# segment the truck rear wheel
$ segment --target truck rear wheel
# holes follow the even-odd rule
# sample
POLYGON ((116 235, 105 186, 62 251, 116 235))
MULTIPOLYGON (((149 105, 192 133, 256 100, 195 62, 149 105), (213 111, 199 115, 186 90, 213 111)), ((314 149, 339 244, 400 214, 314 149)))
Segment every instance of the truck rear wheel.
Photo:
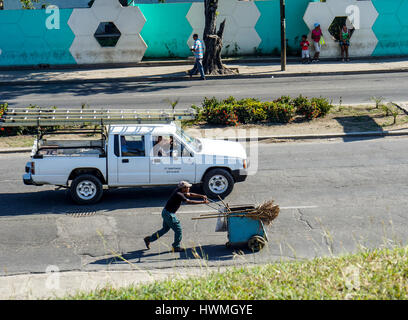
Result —
POLYGON ((232 176, 228 171, 224 169, 219 168, 217 169, 213 169, 208 172, 204 177, 203 182, 203 189, 206 195, 211 198, 218 198, 219 195, 222 198, 224 198, 232 192, 234 184, 234 180, 232 176))
POLYGON ((93 175, 88 174, 84 174, 77 177, 73 180, 70 188, 70 192, 72 200, 78 204, 84 205, 87 204, 92 204, 98 202, 101 198, 103 194, 103 186, 101 182, 98 178, 93 175))

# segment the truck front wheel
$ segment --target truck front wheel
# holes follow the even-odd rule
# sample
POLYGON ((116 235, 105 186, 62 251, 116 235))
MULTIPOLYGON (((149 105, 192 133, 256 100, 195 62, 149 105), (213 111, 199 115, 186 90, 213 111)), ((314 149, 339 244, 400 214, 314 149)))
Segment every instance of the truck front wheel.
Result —
POLYGON ((73 180, 70 188, 70 192, 72 200, 78 204, 84 205, 87 204, 92 204, 97 202, 101 199, 103 192, 103 186, 101 182, 98 178, 93 175, 88 174, 84 174, 77 177, 73 180))
POLYGON ((231 174, 227 170, 218 168, 220 169, 213 169, 208 172, 204 177, 203 182, 203 189, 206 195, 211 198, 218 198, 218 196, 224 198, 229 195, 232 191, 234 184, 234 180, 231 174))

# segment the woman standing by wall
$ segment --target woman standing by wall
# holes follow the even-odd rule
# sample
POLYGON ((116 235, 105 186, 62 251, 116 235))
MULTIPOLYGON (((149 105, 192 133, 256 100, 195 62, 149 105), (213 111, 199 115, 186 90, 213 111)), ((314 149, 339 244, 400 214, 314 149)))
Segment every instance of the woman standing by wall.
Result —
POLYGON ((320 60, 320 55, 321 47, 320 40, 323 35, 321 28, 319 23, 315 23, 314 26, 315 27, 312 31, 312 35, 311 36, 313 40, 314 44, 314 48, 315 52, 312 62, 319 62, 320 60))
POLYGON ((341 57, 343 62, 345 61, 345 57, 343 56, 346 56, 346 61, 348 62, 350 61, 349 56, 349 50, 351 33, 354 29, 349 30, 346 25, 343 25, 343 27, 340 32, 340 37, 339 35, 340 40, 339 41, 341 49, 341 57))

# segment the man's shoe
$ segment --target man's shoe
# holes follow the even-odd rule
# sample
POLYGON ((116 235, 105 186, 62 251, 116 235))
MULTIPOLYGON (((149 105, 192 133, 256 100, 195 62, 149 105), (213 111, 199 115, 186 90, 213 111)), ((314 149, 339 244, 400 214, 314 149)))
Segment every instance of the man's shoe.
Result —
POLYGON ((149 248, 150 250, 150 241, 149 237, 145 237, 144 240, 145 244, 148 250, 149 248))
POLYGON ((183 252, 184 250, 182 248, 178 247, 174 248, 172 248, 172 251, 175 252, 183 252))
POLYGON ((206 78, 204 77, 202 78, 200 79, 202 80, 206 80, 206 78))

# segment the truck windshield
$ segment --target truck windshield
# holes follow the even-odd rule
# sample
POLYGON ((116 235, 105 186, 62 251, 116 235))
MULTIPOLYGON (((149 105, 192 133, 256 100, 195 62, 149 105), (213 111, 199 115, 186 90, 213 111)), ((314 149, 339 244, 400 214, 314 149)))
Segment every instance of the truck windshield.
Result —
POLYGON ((177 133, 192 149, 196 152, 200 152, 202 147, 201 144, 200 140, 190 136, 182 129, 181 128, 177 128, 177 133))

